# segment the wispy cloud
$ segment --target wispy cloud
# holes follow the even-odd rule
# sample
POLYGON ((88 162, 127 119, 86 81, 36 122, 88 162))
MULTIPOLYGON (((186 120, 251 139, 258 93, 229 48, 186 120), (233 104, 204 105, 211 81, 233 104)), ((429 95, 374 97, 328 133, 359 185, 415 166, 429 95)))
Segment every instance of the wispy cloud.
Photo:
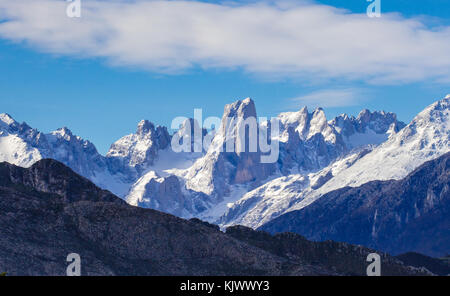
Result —
POLYGON ((314 92, 298 97, 289 100, 296 105, 315 107, 341 107, 352 106, 357 105, 367 99, 367 94, 363 90, 357 89, 348 88, 346 89, 330 89, 322 90, 314 92))
POLYGON ((308 80, 335 78, 367 81, 373 83, 391 83, 420 81, 426 79, 437 81, 449 81, 450 74, 450 27, 429 28, 419 19, 406 18, 393 14, 385 14, 379 19, 368 18, 364 13, 356 14, 328 6, 315 4, 307 1, 295 6, 292 1, 250 3, 214 4, 196 1, 118 1, 82 0, 82 19, 69 19, 65 14, 67 2, 58 0, 0 0, 0 38, 26 43, 46 52, 81 57, 103 58, 114 65, 140 67, 154 72, 167 73, 176 73, 198 67, 206 69, 241 69, 251 73, 289 77, 301 77, 308 80))

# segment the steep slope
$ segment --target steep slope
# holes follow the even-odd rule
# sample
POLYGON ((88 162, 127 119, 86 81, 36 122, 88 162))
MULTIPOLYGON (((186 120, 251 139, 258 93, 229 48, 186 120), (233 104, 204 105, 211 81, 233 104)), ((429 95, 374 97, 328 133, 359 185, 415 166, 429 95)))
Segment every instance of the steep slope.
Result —
POLYGON ((261 186, 244 194, 243 197, 229 207, 222 217, 216 222, 225 226, 234 225, 244 225, 255 229, 262 225, 283 214, 289 209, 300 201, 301 203, 303 197, 313 193, 324 184, 336 175, 352 165, 371 150, 365 150, 353 153, 346 157, 337 160, 327 167, 317 172, 300 174, 293 174, 276 178, 267 182, 261 186))
MULTIPOLYGON (((230 104, 225 106, 220 129, 216 134, 205 156, 198 160, 189 170, 186 176, 186 187, 189 189, 211 195, 223 196, 228 194, 230 190, 229 185, 249 183, 257 183, 267 178, 275 169, 275 165, 261 163, 261 152, 259 147, 252 153, 248 147, 242 152, 238 151, 238 129, 244 125, 246 120, 254 119, 255 124, 257 119, 255 104, 253 100, 247 99, 230 104), (228 149, 228 143, 231 143, 232 151, 228 149)), ((241 143, 241 145, 248 145, 249 137, 249 133, 246 133, 245 143, 241 143)))
POLYGON ((0 161, 7 161, 24 167, 29 166, 38 160, 42 158, 41 152, 35 146, 48 146, 45 137, 40 133, 32 129, 24 123, 22 124, 17 123, 10 115, 4 113, 0 115, 0 161))
POLYGON ((410 124, 393 137, 375 149, 372 153, 368 154, 354 165, 331 180, 324 189, 328 190, 346 186, 357 186, 373 180, 378 180, 401 179, 424 162, 430 160, 450 151, 450 98, 445 98, 429 106, 415 117, 410 124))
POLYGON ((450 245, 450 152, 439 158, 428 162, 419 167, 404 179, 397 181, 373 181, 358 187, 346 187, 326 194, 307 207, 283 215, 262 226, 261 229, 272 233, 289 231, 298 233, 312 240, 334 240, 363 245, 395 254, 413 251, 432 256, 441 256, 449 253, 450 245))
MULTIPOLYGON (((387 141, 376 147, 366 147, 362 150, 355 149, 345 156, 316 172, 295 174, 275 179, 248 193, 240 200, 230 207, 229 211, 219 220, 226 225, 241 224, 255 228, 289 211, 301 209, 309 205, 319 197, 331 191, 347 186, 357 186, 369 181, 376 180, 400 179, 404 177, 426 161, 436 158, 450 151, 449 137, 450 133, 449 98, 446 98, 429 106, 414 118, 411 123, 396 133, 395 122, 389 126, 387 133, 391 135, 387 141), (280 188, 286 188, 281 193, 280 188)), ((360 122, 367 122, 367 112, 363 111, 358 117, 360 122)), ((383 126, 382 130, 386 131, 387 125, 375 120, 375 124, 369 124, 369 126, 383 126)), ((337 125, 341 120, 335 120, 337 125)), ((376 118, 380 115, 371 115, 376 118)), ((347 127, 340 131, 348 130, 347 127)))
MULTIPOLYGON (((41 160, 28 169, 20 168, 4 163, 0 164, 1 183, 0 188, 0 226, 0 267, 10 275, 65 275, 67 265, 66 258, 68 254, 75 252, 81 256, 82 275, 327 275, 351 274, 358 270, 353 267, 348 271, 334 268, 329 264, 315 263, 301 253, 289 259, 284 253, 275 254, 276 245, 271 246, 269 241, 263 248, 249 242, 241 235, 242 240, 237 239, 237 231, 231 235, 220 232, 217 227, 196 220, 188 221, 157 211, 130 206, 111 194, 98 188, 86 179, 75 174, 72 170, 53 160, 41 160)), ((389 274, 414 275, 427 273, 407 266, 386 255, 382 255, 389 263, 385 271, 389 274)), ((371 251, 364 248, 338 244, 346 255, 356 261, 365 259, 363 255, 371 251)), ((318 250, 318 255, 327 256, 327 250, 318 250)))
MULTIPOLYGON (((203 137, 207 134, 206 130, 202 130, 198 122, 193 119, 187 119, 172 137, 172 141, 179 141, 179 145, 185 145, 189 148, 188 151, 179 151, 175 152, 171 145, 162 150, 157 150, 157 156, 152 163, 148 165, 141 177, 132 185, 126 197, 126 201, 131 205, 155 209, 181 217, 187 218, 192 217, 192 213, 201 211, 202 204, 196 204, 196 192, 191 192, 184 188, 184 179, 179 177, 182 172, 192 166, 198 158, 204 155, 202 151, 202 144, 203 137), (200 135, 197 139, 194 134, 194 129, 199 129, 200 135)), ((197 193, 200 201, 203 197, 201 193, 197 193)))

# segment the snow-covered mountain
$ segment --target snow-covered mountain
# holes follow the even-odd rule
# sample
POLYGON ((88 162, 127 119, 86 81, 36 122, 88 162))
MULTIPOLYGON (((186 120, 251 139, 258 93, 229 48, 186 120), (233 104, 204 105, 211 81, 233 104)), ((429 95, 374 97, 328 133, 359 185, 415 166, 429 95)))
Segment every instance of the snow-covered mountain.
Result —
MULTIPOLYGON (((275 168, 274 164, 261 163, 261 152, 258 146, 255 152, 251 152, 246 149, 242 152, 238 149, 237 144, 232 144, 235 151, 227 151, 227 142, 238 143, 238 127, 243 125, 245 120, 252 118, 256 119, 257 117, 255 105, 253 100, 248 98, 242 101, 238 101, 232 104, 226 105, 222 119, 221 127, 216 134, 205 156, 196 161, 194 165, 188 170, 186 177, 186 187, 189 189, 211 195, 223 196, 229 193, 229 185, 252 183, 256 183, 264 180, 274 172, 275 168)), ((248 141, 249 135, 247 132, 246 137, 246 141, 248 141)))
POLYGON ((155 150, 152 162, 146 165, 146 169, 131 187, 125 198, 128 203, 135 206, 157 209, 166 212, 183 217, 191 217, 196 213, 202 212, 205 208, 204 204, 208 196, 185 189, 184 180, 181 176, 185 174, 185 170, 191 167, 199 157, 203 156, 203 152, 194 152, 197 151, 202 151, 202 139, 206 134, 206 130, 202 130, 197 122, 193 119, 187 119, 173 136, 169 138, 169 145, 159 146, 159 150, 155 150), (189 152, 175 152, 172 148, 170 144, 174 140, 178 141, 181 146, 186 145, 190 148, 189 152), (194 135, 194 129, 198 127, 201 132, 198 140, 194 135))
MULTIPOLYGON (((306 174, 294 174, 277 178, 250 192, 230 207, 229 211, 219 220, 223 224, 241 224, 256 228, 269 221, 287 212, 304 208, 326 193, 347 186, 357 186, 373 180, 401 179, 425 162, 436 158, 450 151, 450 118, 449 95, 445 98, 431 105, 416 116, 411 123, 396 133, 398 128, 391 124, 387 130, 388 139, 380 145, 375 147, 367 147, 362 150, 355 150, 319 171, 306 174)), ((358 122, 368 122, 361 120, 367 116, 364 110, 357 118, 358 122)), ((375 126, 379 128, 380 124, 366 124, 366 127, 375 126)), ((375 130, 370 128, 372 131, 363 133, 368 134, 375 130)), ((377 113, 376 118, 383 113, 377 113)), ((383 130, 389 125, 385 124, 383 130)))
MULTIPOLYGON (((397 120, 395 114, 382 112, 371 113, 367 110, 362 111, 358 117, 340 116, 328 122, 323 110, 319 108, 310 114, 305 107, 297 112, 281 113, 278 118, 280 122, 280 132, 276 140, 280 140, 280 155, 277 163, 260 163, 262 153, 259 148, 253 152, 227 151, 228 142, 236 143, 237 129, 249 119, 257 117, 255 102, 248 98, 225 106, 221 126, 214 134, 213 140, 205 154, 198 157, 190 167, 183 169, 178 167, 160 172, 151 169, 132 187, 126 201, 134 205, 154 208, 185 217, 199 217, 206 220, 218 223, 229 222, 225 219, 219 219, 222 215, 246 199, 247 193, 255 189, 266 191, 265 184, 269 184, 278 177, 292 179, 300 172, 318 175, 314 184, 324 183, 330 175, 320 176, 321 169, 352 152, 372 147, 388 139, 390 135, 399 131, 405 125, 397 120), (170 178, 171 187, 165 186, 170 178), (158 188, 164 188, 163 192, 158 188), (172 202, 162 202, 168 200, 172 202)), ((277 185, 277 196, 290 193, 277 185)), ((264 134, 258 133, 257 137, 270 135, 270 129, 264 134)), ((247 145, 250 137, 247 133, 245 140, 247 145)), ((305 176, 301 175, 301 179, 295 181, 301 183, 305 176)), ((261 126, 267 126, 268 122, 261 122, 261 126)), ((309 181, 304 184, 309 185, 309 181)))
POLYGON ((30 166, 35 162, 43 158, 42 154, 45 154, 49 148, 49 145, 44 135, 36 130, 32 129, 25 123, 20 124, 17 122, 8 114, 2 113, 4 114, 0 114, 0 160, 8 162, 19 166, 26 167, 30 166), (45 147, 41 152, 38 147, 45 147))
POLYGON ((45 158, 49 158, 57 160, 65 164, 81 175, 91 180, 101 187, 109 190, 119 195, 124 196, 128 190, 133 180, 129 175, 127 170, 123 172, 112 170, 113 164, 110 160, 100 154, 92 143, 73 134, 68 128, 64 127, 50 133, 46 134, 32 128, 25 123, 19 123, 7 114, 0 114, 0 161, 5 161, 23 167, 29 167, 36 162, 45 158))
MULTIPOLYGON (((240 224, 256 227, 286 212, 306 206, 326 192, 349 185, 356 186, 369 180, 395 178, 402 178, 420 164, 449 150, 448 143, 448 98, 436 103, 422 112, 407 127, 392 113, 363 111, 356 117, 343 114, 329 121, 321 107, 310 113, 306 107, 296 112, 281 113, 278 117, 280 124, 280 133, 270 141, 279 141, 279 157, 276 163, 263 163, 260 158, 265 155, 258 146, 255 151, 249 151, 249 134, 245 139, 246 151, 241 151, 236 146, 232 152, 227 149, 228 144, 236 142, 239 127, 248 123, 248 119, 257 116, 255 102, 248 98, 225 106, 221 127, 208 133, 202 129, 201 138, 194 138, 191 127, 200 125, 192 119, 187 120, 174 135, 170 135, 166 127, 157 126, 146 120, 139 122, 136 132, 115 141, 105 157, 99 154, 92 143, 73 135, 66 127, 45 135, 24 123, 20 124, 6 114, 0 115, 0 160, 27 167, 43 158, 52 158, 62 162, 100 186, 120 196, 132 205, 160 210, 186 218, 197 217, 223 225, 240 224), (201 152, 174 152, 171 146, 173 139, 187 141, 192 150, 201 152), (198 148, 204 137, 212 138, 211 144, 204 150, 198 148)), ((271 132, 272 126, 269 122, 260 122, 257 140, 271 132)))
POLYGON ((148 167, 154 164, 156 158, 159 150, 163 150, 169 147, 171 138, 166 127, 156 126, 147 120, 143 120, 139 122, 136 133, 125 136, 112 144, 106 156, 113 164, 114 162, 115 169, 121 169, 126 171, 132 169, 128 173, 135 174, 135 178, 143 174, 148 167))
MULTIPOLYGON (((256 119, 256 110, 254 101, 248 98, 225 106, 221 124, 218 129, 211 132, 214 136, 205 154, 180 152, 174 159, 178 158, 194 160, 191 166, 182 168, 178 166, 160 172, 150 169, 132 188, 127 197, 128 202, 135 205, 155 208, 185 217, 199 216, 209 220, 216 218, 225 211, 227 203, 234 201, 250 188, 260 185, 275 171, 276 167, 274 163, 261 163, 261 151, 250 152, 246 150, 242 152, 237 147, 238 128, 243 125, 246 120, 252 118, 256 119), (228 143, 232 143, 232 151, 227 150, 228 143), (170 180, 170 188, 164 186, 170 180), (161 185, 165 192, 160 191, 161 185)), ((194 139, 191 134, 192 129, 186 129, 186 124, 179 129, 177 138, 182 139, 186 134, 192 141, 191 146, 199 145, 206 134, 204 130, 201 139, 194 139)), ((188 125, 192 127, 199 124, 191 119, 188 125)))
POLYGON ((282 113, 279 116, 281 123, 281 135, 280 139, 281 145, 280 169, 283 175, 288 175, 294 173, 304 173, 317 171, 327 166, 342 156, 347 155, 352 151, 366 147, 380 144, 388 139, 390 135, 397 132, 405 126, 404 123, 397 121, 396 115, 392 113, 380 112, 374 112, 372 113, 368 110, 363 110, 356 118, 345 114, 339 116, 328 122, 324 112, 321 108, 316 109, 313 113, 309 113, 306 107, 297 112, 282 113))
POLYGON ((450 233, 449 229, 450 217, 450 151, 437 158, 424 163, 406 177, 400 180, 376 181, 369 182, 357 187, 345 187, 329 192, 307 207, 300 210, 287 213, 263 225, 260 229, 273 233, 292 232, 300 234, 311 240, 318 241, 332 240, 367 246, 373 249, 384 251, 390 254, 399 254, 409 252, 417 252, 435 257, 445 256, 448 252, 450 244, 450 233))
POLYGON ((348 186, 358 186, 373 180, 401 179, 425 162, 438 157, 442 155, 450 150, 450 98, 445 98, 429 106, 421 112, 403 129, 397 134, 379 146, 372 152, 343 172, 342 172, 326 184, 325 188, 348 186))

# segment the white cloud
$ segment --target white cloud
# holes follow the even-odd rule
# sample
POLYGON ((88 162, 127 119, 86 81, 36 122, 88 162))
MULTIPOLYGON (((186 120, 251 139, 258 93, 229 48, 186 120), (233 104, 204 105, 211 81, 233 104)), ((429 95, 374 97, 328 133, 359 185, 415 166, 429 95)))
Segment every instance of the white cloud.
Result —
POLYGON ((348 89, 327 89, 314 92, 306 95, 291 99, 292 102, 295 102, 296 106, 301 105, 313 107, 337 107, 352 106, 356 105, 360 103, 368 97, 362 90, 358 89, 346 88, 348 89))
POLYGON ((70 19, 65 14, 67 2, 58 0, 0 0, 0 38, 27 43, 46 52, 80 57, 104 58, 114 65, 141 67, 153 72, 174 73, 198 67, 206 69, 238 69, 257 74, 286 77, 299 77, 309 80, 335 78, 383 83, 413 82, 428 79, 436 81, 450 81, 450 27, 429 28, 419 19, 410 19, 392 14, 385 14, 379 19, 368 18, 365 13, 355 14, 328 6, 314 4, 307 1, 295 6, 290 2, 270 2, 239 4, 214 4, 195 1, 117 1, 82 0, 82 19, 70 19))

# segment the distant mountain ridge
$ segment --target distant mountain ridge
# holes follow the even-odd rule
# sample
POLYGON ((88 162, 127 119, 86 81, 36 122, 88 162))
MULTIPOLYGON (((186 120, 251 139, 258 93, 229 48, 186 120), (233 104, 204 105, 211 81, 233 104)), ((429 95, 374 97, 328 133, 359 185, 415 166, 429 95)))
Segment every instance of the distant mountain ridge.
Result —
MULTIPOLYGON (((183 217, 201 217, 210 221, 216 221, 227 210, 227 204, 237 201, 248 191, 261 185, 279 175, 288 175, 295 171, 317 171, 352 150, 371 145, 376 145, 404 126, 393 113, 363 111, 357 118, 343 115, 328 122, 322 109, 318 108, 311 114, 304 108, 298 112, 282 113, 279 117, 281 122, 280 149, 280 160, 274 164, 259 164, 259 152, 239 154, 231 152, 223 153, 218 152, 218 147, 223 145, 223 130, 215 133, 213 143, 209 150, 202 153, 175 153, 170 150, 171 136, 166 127, 156 126, 146 119, 139 122, 136 132, 126 136, 113 143, 106 156, 100 155, 93 144, 75 135, 66 127, 45 135, 24 123, 20 124, 7 114, 0 114, 0 160, 28 168, 39 159, 50 158, 60 161, 101 187, 109 190, 127 200, 130 204, 157 209, 183 217), (352 137, 365 134, 372 135, 357 143, 352 143, 352 137)), ((239 123, 240 118, 257 117, 254 100, 246 99, 225 106, 223 118, 233 118, 239 123)), ((189 133, 182 126, 177 133, 189 133)), ((191 119, 190 125, 198 124, 191 119)))
MULTIPOLYGON (((261 155, 259 151, 242 153, 224 152, 220 149, 224 144, 224 131, 219 129, 212 131, 208 136, 214 135, 212 144, 207 151, 175 153, 170 147, 172 136, 165 127, 159 127, 146 120, 139 122, 136 132, 117 140, 105 156, 99 154, 93 144, 74 135, 66 128, 47 134, 43 134, 25 124, 19 124, 6 114, 0 115, 0 159, 26 168, 41 158, 52 158, 64 163, 99 186, 115 193, 132 205, 156 209, 185 218, 197 217, 220 225, 224 227, 239 224, 255 228, 287 212, 306 207, 328 192, 347 186, 357 186, 371 180, 401 179, 425 161, 438 157, 449 150, 449 97, 426 108, 408 125, 398 121, 395 114, 382 111, 371 112, 363 109, 356 118, 344 114, 328 121, 322 108, 318 108, 310 113, 306 107, 296 112, 281 113, 278 117, 280 124, 279 140, 279 160, 275 163, 264 164, 259 161, 261 155)), ((222 121, 228 118, 239 123, 245 118, 257 116, 255 102, 248 98, 225 106, 222 121)), ((191 132, 188 127, 198 124, 191 118, 176 132, 178 136, 191 132)), ((191 148, 200 144, 192 141, 191 148)), ((206 137, 206 130, 201 134, 206 137)))

